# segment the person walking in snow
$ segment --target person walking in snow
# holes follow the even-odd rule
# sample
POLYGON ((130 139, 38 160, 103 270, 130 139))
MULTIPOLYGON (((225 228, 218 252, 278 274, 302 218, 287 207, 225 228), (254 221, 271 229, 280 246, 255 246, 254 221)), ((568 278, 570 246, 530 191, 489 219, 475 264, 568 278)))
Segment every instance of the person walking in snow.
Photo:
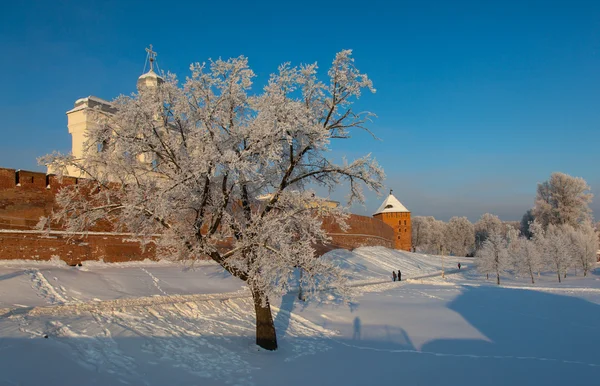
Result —
POLYGON ((459 271, 461 269, 461 265, 459 261, 458 266, 459 271))
POLYGON ((394 282, 395 282, 397 277, 395 271, 392 271, 392 277, 394 282))
POLYGON ((398 281, 401 281, 401 272, 402 271, 398 270, 398 281))

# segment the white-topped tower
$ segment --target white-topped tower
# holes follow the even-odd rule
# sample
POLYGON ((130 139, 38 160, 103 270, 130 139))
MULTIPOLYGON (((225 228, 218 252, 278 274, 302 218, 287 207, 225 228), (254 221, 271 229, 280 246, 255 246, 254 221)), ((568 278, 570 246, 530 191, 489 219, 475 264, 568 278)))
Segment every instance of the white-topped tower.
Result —
MULTIPOLYGON (((106 100, 91 95, 87 97, 78 99, 74 104, 72 109, 66 112, 68 120, 68 130, 71 135, 72 143, 71 153, 77 158, 83 157, 85 150, 84 150, 88 130, 96 124, 93 114, 89 114, 91 110, 100 111, 107 115, 114 114, 116 110, 113 104, 106 100)), ((141 75, 137 81, 137 87, 138 91, 144 89, 155 88, 165 80, 154 71, 157 53, 153 49, 152 45, 145 49, 147 53, 146 64, 149 64, 149 71, 141 75)), ((86 177, 78 170, 68 166, 67 170, 61 171, 66 175, 73 177, 86 177)), ((58 171, 48 168, 48 174, 56 174, 58 171)), ((97 151, 102 151, 103 147, 98 145, 97 151)))
POLYGON ((137 83, 137 87, 138 91, 145 88, 155 88, 165 80, 154 71, 154 63, 156 60, 157 52, 153 51, 153 47, 150 43, 149 48, 146 48, 147 56, 147 61, 149 63, 150 70, 139 77, 137 83))
POLYGON ((393 190, 390 190, 390 194, 384 201, 379 208, 372 216, 391 226, 394 230, 395 234, 395 249, 410 251, 412 250, 412 239, 411 216, 411 212, 392 194, 393 190))

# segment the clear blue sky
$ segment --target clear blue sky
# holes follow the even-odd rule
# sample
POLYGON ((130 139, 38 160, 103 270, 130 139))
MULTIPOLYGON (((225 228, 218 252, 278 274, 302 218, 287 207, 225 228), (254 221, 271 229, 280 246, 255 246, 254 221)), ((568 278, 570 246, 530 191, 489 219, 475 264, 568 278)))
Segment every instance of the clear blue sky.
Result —
MULTIPOLYGON (((346 154, 351 158, 371 151, 387 171, 387 187, 416 215, 431 215, 444 220, 455 215, 465 215, 474 221, 484 212, 494 213, 506 220, 517 220, 534 202, 536 185, 556 170, 587 179, 597 197, 593 205, 596 219, 600 219, 600 1, 375 1, 283 1, 174 2, 92 1, 26 1, 5 3, 0 14, 0 167, 42 170, 34 159, 53 150, 69 151, 70 143, 65 113, 77 98, 93 95, 107 99, 134 91, 137 77, 143 72, 146 45, 154 44, 161 68, 185 76, 190 62, 245 54, 261 82, 284 61, 295 63, 318 62, 324 73, 337 50, 353 48, 357 66, 372 78, 378 93, 361 98, 358 107, 378 114, 372 128, 382 141, 375 141, 360 133, 342 146, 336 146, 335 155, 346 154)), ((366 207, 353 208, 358 213, 372 213, 383 199, 369 193, 366 207)), ((331 197, 340 199, 345 192, 339 191, 331 197)))

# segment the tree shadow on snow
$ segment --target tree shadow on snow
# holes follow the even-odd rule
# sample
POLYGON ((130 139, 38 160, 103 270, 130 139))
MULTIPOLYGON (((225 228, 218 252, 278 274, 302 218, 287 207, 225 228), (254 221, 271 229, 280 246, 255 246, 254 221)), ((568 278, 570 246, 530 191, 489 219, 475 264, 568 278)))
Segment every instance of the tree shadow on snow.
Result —
POLYGON ((0 275, 0 281, 2 281, 10 279, 21 276, 25 274, 25 271, 21 270, 22 271, 17 271, 9 273, 2 275, 0 275))
POLYGON ((287 332, 290 322, 291 316, 298 294, 297 292, 289 292, 281 298, 281 303, 279 307, 279 310, 276 315, 274 321, 276 328, 277 333, 279 337, 285 336, 287 332))
POLYGON ((600 362, 597 358, 597 349, 600 345, 600 306, 580 298, 537 291, 482 286, 478 287, 464 286, 459 296, 448 304, 448 308, 456 312, 489 340, 445 339, 432 341, 422 346, 421 351, 440 354, 434 360, 440 365, 438 369, 452 377, 452 384, 471 384, 474 376, 479 376, 478 383, 487 385, 526 384, 562 385, 571 383, 576 378, 579 384, 590 383, 600 375, 600 362))
MULTIPOLYGON (((437 339, 416 348, 407 330, 427 334, 417 326, 405 327, 391 319, 369 323, 368 315, 353 315, 336 325, 334 319, 328 328, 340 331, 339 335, 321 335, 304 320, 297 320, 291 315, 296 303, 296 292, 282 298, 281 312, 275 318, 280 348, 277 352, 262 351, 254 344, 253 315, 239 314, 248 319, 230 327, 224 319, 225 330, 202 329, 203 317, 187 318, 183 312, 174 319, 182 328, 166 334, 171 321, 169 313, 163 312, 166 320, 132 314, 122 319, 134 327, 127 333, 127 327, 107 320, 101 323, 111 329, 111 334, 93 333, 98 321, 87 315, 89 325, 80 319, 85 314, 62 317, 50 315, 46 321, 49 337, 17 338, 9 337, 13 322, 0 320, 0 385, 96 385, 119 384, 142 385, 284 385, 288 386, 323 385, 459 385, 463 386, 490 385, 533 385, 595 384, 600 374, 600 368, 581 363, 599 364, 597 349, 600 345, 600 306, 578 298, 542 292, 491 287, 462 287, 462 293, 446 306, 488 339, 437 339), (91 331, 69 334, 69 327, 86 326, 91 331), (59 320, 64 327, 56 328, 55 320, 59 320)), ((35 323, 35 317, 28 317, 27 324, 35 323)), ((35 327, 24 325, 29 332, 35 327)))

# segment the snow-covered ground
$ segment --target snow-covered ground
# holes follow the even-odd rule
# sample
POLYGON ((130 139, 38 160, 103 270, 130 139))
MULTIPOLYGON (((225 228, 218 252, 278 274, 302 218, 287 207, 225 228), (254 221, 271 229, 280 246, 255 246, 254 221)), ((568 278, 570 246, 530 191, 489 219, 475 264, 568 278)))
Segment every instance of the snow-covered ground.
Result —
POLYGON ((230 277, 214 264, 206 263, 187 270, 176 264, 147 262, 120 264, 84 263, 84 267, 69 267, 57 262, 0 262, 0 385, 310 385, 375 385, 394 384, 417 385, 531 385, 596 384, 600 376, 600 360, 597 354, 600 343, 600 270, 585 278, 570 276, 560 285, 551 274, 543 275, 534 286, 525 279, 505 279, 499 288, 476 273, 471 259, 461 258, 462 271, 456 269, 457 258, 444 258, 446 279, 440 278, 441 258, 379 248, 360 248, 352 252, 337 250, 325 255, 349 270, 357 297, 351 306, 299 302, 294 292, 273 301, 280 348, 276 353, 259 350, 254 344, 254 307, 241 281, 230 277), (402 270, 402 282, 391 282, 391 270, 402 270))

